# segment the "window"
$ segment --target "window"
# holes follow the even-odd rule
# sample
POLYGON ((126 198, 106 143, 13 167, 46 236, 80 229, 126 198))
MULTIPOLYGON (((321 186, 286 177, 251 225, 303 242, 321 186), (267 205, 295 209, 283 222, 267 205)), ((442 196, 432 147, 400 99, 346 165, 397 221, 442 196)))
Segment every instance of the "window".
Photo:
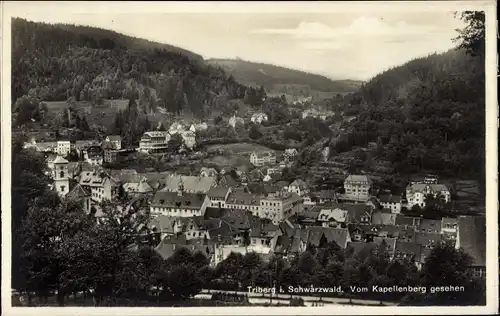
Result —
MULTIPOLYGON (((59 174, 60 178, 62 178, 64 177, 64 171, 60 171, 60 176, 59 174)), ((61 168, 62 168, 62 167, 61 166, 61 168)))
POLYGON ((60 187, 62 193, 63 192, 65 191, 65 186, 64 185, 60 187))

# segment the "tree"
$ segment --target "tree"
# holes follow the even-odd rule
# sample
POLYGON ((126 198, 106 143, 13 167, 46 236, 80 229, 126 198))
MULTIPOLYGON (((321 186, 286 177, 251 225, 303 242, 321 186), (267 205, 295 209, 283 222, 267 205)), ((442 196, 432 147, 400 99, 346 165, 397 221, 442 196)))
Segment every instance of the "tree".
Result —
POLYGON ((191 265, 187 265, 185 266, 174 266, 168 274, 168 278, 164 288, 168 288, 170 295, 175 299, 184 300, 197 294, 201 291, 203 282, 199 278, 197 274, 197 270, 191 265))
POLYGON ((175 153, 179 152, 180 149, 183 143, 183 140, 181 135, 179 134, 175 134, 173 135, 172 135, 168 143, 168 150, 171 152, 175 152, 175 153))
POLYGON ((249 132, 249 136, 250 138, 255 140, 260 138, 261 136, 262 138, 262 133, 259 129, 258 125, 252 125, 250 128, 249 132))
POLYGON ((485 42, 485 11, 465 11, 460 13, 455 11, 455 17, 457 17, 467 24, 463 29, 456 30, 460 33, 454 40, 458 44, 458 48, 466 49, 468 53, 474 56, 484 56, 485 42))

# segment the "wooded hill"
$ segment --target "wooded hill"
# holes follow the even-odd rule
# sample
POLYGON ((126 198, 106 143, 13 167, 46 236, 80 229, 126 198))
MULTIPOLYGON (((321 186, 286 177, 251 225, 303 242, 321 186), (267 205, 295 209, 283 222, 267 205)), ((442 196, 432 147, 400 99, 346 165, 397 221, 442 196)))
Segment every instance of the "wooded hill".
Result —
POLYGON ((106 99, 137 99, 140 107, 146 112, 159 106, 166 108, 169 112, 176 113, 189 110, 196 116, 202 116, 207 112, 217 96, 222 94, 232 98, 243 98, 247 89, 222 70, 211 66, 205 66, 200 56, 188 51, 172 46, 130 37, 107 30, 88 27, 30 22, 22 19, 14 19, 12 26, 12 97, 17 124, 21 124, 39 116, 43 108, 39 106, 40 101, 65 101, 72 97, 77 101, 90 101, 97 104, 106 99), (24 95, 22 102, 15 102, 24 95))
POLYGON ((357 120, 353 122, 352 131, 331 144, 335 152, 341 152, 358 145, 363 146, 370 142, 377 142, 379 157, 390 161, 398 171, 411 172, 422 170, 435 170, 441 173, 448 172, 451 176, 465 172, 484 173, 485 135, 485 84, 484 59, 480 56, 471 56, 461 49, 417 59, 379 74, 362 86, 358 94, 361 100, 361 109, 357 120))
POLYGON ((210 65, 219 66, 232 75, 241 83, 254 86, 264 86, 268 91, 277 93, 304 94, 311 93, 311 90, 315 91, 332 92, 338 93, 347 92, 355 92, 359 87, 362 82, 353 80, 332 80, 326 77, 319 75, 291 69, 283 67, 260 63, 246 61, 238 59, 210 59, 205 62, 210 65))

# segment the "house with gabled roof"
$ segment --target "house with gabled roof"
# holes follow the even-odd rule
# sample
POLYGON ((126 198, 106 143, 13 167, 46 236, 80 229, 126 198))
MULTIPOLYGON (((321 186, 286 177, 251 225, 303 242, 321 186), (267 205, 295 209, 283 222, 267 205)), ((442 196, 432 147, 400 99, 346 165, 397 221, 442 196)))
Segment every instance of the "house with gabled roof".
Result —
POLYGON ((429 219, 423 218, 420 222, 419 231, 423 233, 427 233, 440 234, 441 232, 442 221, 440 220, 429 219))
POLYGON ((91 192, 80 184, 76 184, 73 188, 66 196, 66 198, 77 201, 81 203, 82 203, 83 210, 87 213, 90 213, 92 205, 91 192))
POLYGON ((420 244, 413 242, 404 242, 399 240, 396 242, 394 260, 408 260, 414 263, 419 268, 421 267, 421 263, 422 247, 420 244))
POLYGON ((344 186, 345 194, 346 198, 351 199, 357 201, 368 201, 372 187, 372 180, 368 176, 364 175, 349 175, 344 182, 344 186))
POLYGON ((304 196, 308 194, 310 191, 309 187, 305 181, 300 179, 297 179, 291 183, 288 187, 288 192, 292 192, 295 193, 300 196, 304 196))
POLYGON ((151 213, 155 215, 162 215, 184 217, 203 216, 206 209, 209 205, 210 201, 206 194, 198 193, 185 192, 181 183, 177 192, 161 191, 156 192, 151 203, 151 213))
POLYGON ((317 227, 309 227, 305 229, 308 231, 307 244, 313 247, 320 247, 323 236, 325 237, 327 242, 333 242, 337 243, 337 245, 343 249, 347 248, 347 244, 351 241, 350 235, 348 229, 344 228, 339 228, 321 227, 315 226, 317 227))
POLYGON ((439 195, 443 198, 446 203, 451 202, 451 192, 447 186, 443 184, 434 184, 418 183, 410 184, 406 189, 406 195, 408 208, 411 209, 415 204, 421 207, 425 207, 425 195, 432 195, 435 197, 439 195))
POLYGON ((321 226, 325 227, 342 228, 346 228, 348 220, 348 211, 344 209, 341 205, 315 205, 310 211, 319 211, 317 219, 321 226))
POLYGON ((82 171, 79 176, 79 180, 78 183, 86 189, 90 190, 91 194, 92 202, 100 203, 104 200, 111 200, 115 199, 118 195, 118 190, 120 185, 119 180, 113 177, 103 170, 101 169, 97 169, 93 171, 82 171))
POLYGON ((395 225, 398 226, 409 227, 413 227, 420 228, 420 226, 422 219, 421 217, 415 217, 398 214, 396 217, 396 220, 395 225))
POLYGON ((390 194, 384 194, 379 196, 379 201, 383 208, 385 208, 389 209, 394 213, 398 214, 401 212, 402 202, 401 196, 390 194))
POLYGON ((381 209, 383 210, 378 210, 372 213, 372 219, 371 223, 375 225, 395 225, 396 223, 397 214, 392 213, 391 210, 385 209, 381 209))

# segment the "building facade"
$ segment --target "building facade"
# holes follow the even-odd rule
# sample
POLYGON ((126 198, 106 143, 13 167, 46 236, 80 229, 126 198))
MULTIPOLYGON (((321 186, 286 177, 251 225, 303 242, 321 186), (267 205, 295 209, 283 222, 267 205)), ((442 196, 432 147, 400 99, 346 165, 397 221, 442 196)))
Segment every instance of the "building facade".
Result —
POLYGON ((138 151, 146 153, 163 153, 168 151, 168 143, 171 137, 169 133, 165 131, 151 131, 149 132, 145 132, 140 141, 138 151))

